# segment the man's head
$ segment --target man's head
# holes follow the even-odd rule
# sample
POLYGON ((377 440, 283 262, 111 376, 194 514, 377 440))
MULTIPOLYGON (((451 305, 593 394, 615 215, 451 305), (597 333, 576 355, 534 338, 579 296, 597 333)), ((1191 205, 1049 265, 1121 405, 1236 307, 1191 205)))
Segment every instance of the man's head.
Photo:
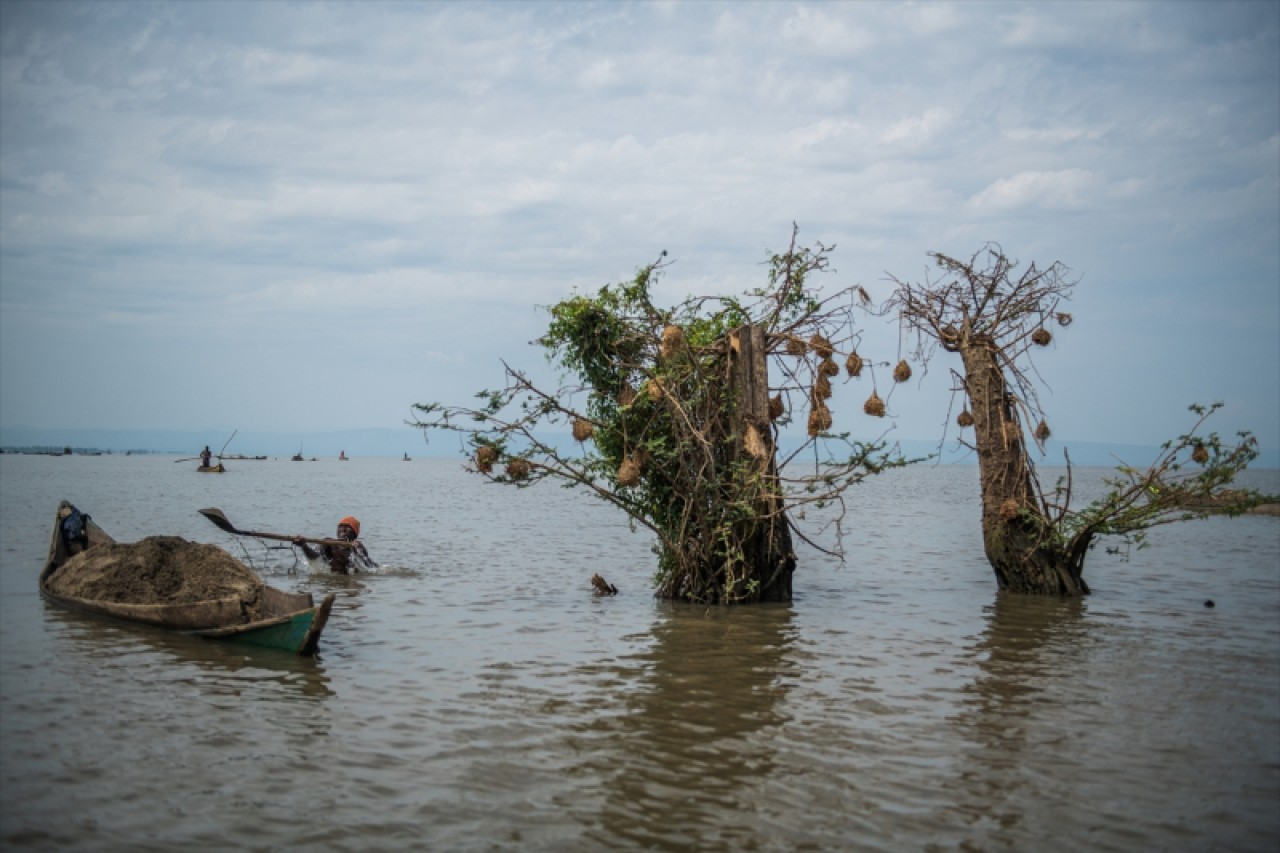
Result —
POLYGON ((337 527, 337 534, 338 538, 350 541, 355 539, 359 536, 360 526, 360 521, 353 516, 347 516, 340 520, 337 527))

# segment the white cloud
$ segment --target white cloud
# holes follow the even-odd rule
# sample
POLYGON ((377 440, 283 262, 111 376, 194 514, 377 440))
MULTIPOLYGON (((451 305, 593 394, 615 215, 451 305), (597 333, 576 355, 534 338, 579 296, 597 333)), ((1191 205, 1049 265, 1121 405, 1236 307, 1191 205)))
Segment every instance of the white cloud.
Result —
POLYGON ((1027 207, 1038 207, 1047 209, 1076 210, 1098 204, 1101 182, 1098 176, 1085 169, 1067 169, 1055 171, 1029 171, 996 180, 971 199, 972 207, 981 210, 1010 210, 1027 207))
MULTIPOLYGON (((1280 9, 1273 5, 696 2, 582 5, 549 3, 332 5, 230 4, 209 0, 196 4, 36 4, 9 15, 0 48, 0 251, 4 379, 43 363, 33 347, 74 354, 93 330, 65 317, 69 301, 90 317, 112 310, 139 332, 129 351, 161 351, 176 365, 211 357, 277 364, 283 375, 309 363, 318 344, 311 329, 338 324, 362 352, 402 345, 404 352, 468 353, 458 329, 483 314, 488 350, 524 359, 536 305, 627 277, 666 248, 676 262, 659 293, 677 298, 700 288, 736 293, 762 282, 761 259, 801 225, 801 239, 839 244, 830 283, 882 284, 885 271, 911 276, 930 249, 967 253, 994 239, 1021 258, 1063 257, 1093 282, 1122 277, 1131 292, 1190 302, 1205 279, 1223 282, 1222 299, 1253 306, 1280 275, 1274 231, 1280 222, 1280 85, 1275 77, 1280 9), (160 336, 192 316, 211 322, 198 350, 175 345, 198 333, 160 336), (291 311, 311 323, 280 326, 291 311), (58 328, 39 340, 24 328, 58 328)), ((1274 334, 1232 334, 1229 317, 1189 372, 1233 384, 1230 363, 1280 362, 1278 323, 1260 307, 1274 334)), ((44 383, 0 381, 3 417, 35 421, 73 417, 63 401, 31 394, 44 383)), ((182 414, 122 395, 121 405, 158 424, 182 414)), ((464 357, 449 378, 463 387, 476 360, 464 357)), ((381 388, 398 412, 412 389, 381 388)), ((1118 312, 1109 288, 1098 312, 1118 312)))
POLYGON ((783 22, 780 33, 783 39, 795 43, 800 49, 830 56, 850 57, 866 49, 874 43, 874 35, 856 23, 856 15, 839 14, 845 10, 824 5, 799 5, 783 22))
POLYGON ((918 147, 932 143, 947 127, 951 121, 951 115, 946 109, 939 107, 931 107, 920 114, 906 117, 892 124, 883 131, 880 138, 881 143, 888 146, 895 146, 905 144, 918 147))

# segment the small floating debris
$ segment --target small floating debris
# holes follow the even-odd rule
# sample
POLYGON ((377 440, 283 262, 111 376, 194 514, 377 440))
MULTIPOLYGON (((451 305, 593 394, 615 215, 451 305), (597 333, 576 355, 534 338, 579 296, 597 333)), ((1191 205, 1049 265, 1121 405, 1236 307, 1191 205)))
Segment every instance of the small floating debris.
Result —
POLYGON ((592 576, 591 581, 596 595, 615 595, 619 592, 616 587, 609 583, 600 575, 597 573, 592 576))

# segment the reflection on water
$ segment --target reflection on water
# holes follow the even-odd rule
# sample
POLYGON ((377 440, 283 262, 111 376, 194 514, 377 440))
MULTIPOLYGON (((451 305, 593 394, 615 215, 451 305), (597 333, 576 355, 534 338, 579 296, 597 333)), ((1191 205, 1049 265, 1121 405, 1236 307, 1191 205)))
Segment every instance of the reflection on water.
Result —
POLYGON ((1064 737, 1069 733, 1045 733, 1045 728, 1037 725, 1036 716, 1055 698, 1050 694, 1061 675, 1080 668, 1082 661, 1081 643, 1088 641, 1081 623, 1086 604, 1080 599, 1035 598, 998 593, 994 604, 984 609, 986 629, 971 651, 977 665, 978 677, 965 689, 956 721, 962 740, 971 744, 957 776, 951 782, 957 810, 966 828, 1001 844, 1015 846, 1019 827, 1027 810, 1026 781, 1020 773, 1024 753, 1049 749, 1050 739, 1064 737))
POLYGON ((77 613, 46 602, 47 618, 55 644, 54 655, 80 655, 107 679, 127 689, 130 678, 151 668, 162 669, 213 694, 239 696, 251 693, 264 701, 321 700, 334 695, 322 663, 284 651, 242 646, 145 626, 122 624, 106 618, 77 613))
MULTIPOLYGON (((1128 564, 1094 553, 1088 571, 1095 594, 1081 603, 998 595, 982 554, 974 468, 891 471, 850 495, 858 542, 844 567, 805 551, 792 604, 715 610, 655 603, 647 592, 653 554, 611 510, 570 490, 490 488, 448 460, 243 465, 213 479, 149 457, 41 458, 0 456, 0 846, 6 849, 582 850, 1275 850, 1280 839, 1280 526, 1274 518, 1215 519, 1167 528, 1128 564), (59 498, 74 499, 123 542, 162 532, 250 553, 263 579, 282 590, 338 597, 315 660, 88 618, 44 604, 35 584, 59 498), (212 505, 251 530, 320 531, 355 511, 380 571, 348 577, 304 570, 289 552, 221 532, 195 511, 212 505), (596 599, 588 578, 599 571, 624 592, 596 599)), ((1280 474, 1249 485, 1280 492, 1280 474)))
POLYGON ((647 850, 736 850, 755 836, 752 810, 757 784, 773 774, 775 746, 770 731, 786 722, 782 707, 787 691, 783 680, 790 672, 791 604, 727 610, 678 605, 661 607, 649 649, 618 663, 615 678, 630 685, 618 716, 592 719, 578 725, 581 738, 612 741, 612 748, 594 754, 583 770, 602 779, 601 824, 588 830, 587 838, 603 847, 625 841, 647 850))

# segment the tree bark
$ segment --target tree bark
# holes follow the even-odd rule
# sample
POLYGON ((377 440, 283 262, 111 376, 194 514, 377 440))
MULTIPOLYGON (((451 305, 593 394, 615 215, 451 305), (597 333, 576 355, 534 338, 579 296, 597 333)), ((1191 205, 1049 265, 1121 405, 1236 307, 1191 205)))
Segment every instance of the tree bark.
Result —
POLYGON ((743 543, 741 571, 735 573, 740 577, 730 595, 756 601, 790 601, 792 597, 792 578, 796 561, 777 470, 776 454, 769 412, 769 389, 765 332, 761 326, 743 326, 730 333, 730 374, 737 402, 729 424, 736 456, 733 464, 741 466, 745 481, 759 481, 751 517, 736 523, 736 538, 743 543))
POLYGON ((991 340, 976 335, 959 347, 965 368, 965 384, 973 417, 982 493, 982 527, 985 551, 1001 588, 1023 593, 1068 596, 1088 595, 1089 590, 1081 575, 1088 542, 1058 543, 1050 536, 1050 527, 1039 504, 1019 417, 999 362, 999 352, 991 340))

